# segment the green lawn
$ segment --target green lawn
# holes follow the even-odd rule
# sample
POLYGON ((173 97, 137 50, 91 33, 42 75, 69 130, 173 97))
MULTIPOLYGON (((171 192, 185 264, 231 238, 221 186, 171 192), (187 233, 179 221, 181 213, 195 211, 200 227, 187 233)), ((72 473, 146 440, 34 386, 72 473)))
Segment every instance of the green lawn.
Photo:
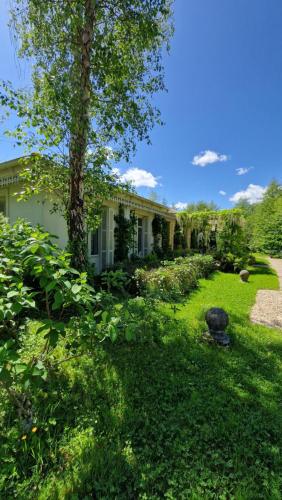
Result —
POLYGON ((32 476, 9 482, 11 498, 17 491, 18 498, 61 499, 160 499, 281 499, 282 483, 282 332, 250 324, 248 314, 258 288, 278 288, 277 277, 266 268, 253 268, 249 284, 242 284, 236 275, 216 273, 208 280, 201 280, 200 286, 175 314, 170 306, 164 306, 163 311, 167 316, 166 330, 160 341, 153 344, 101 345, 93 359, 85 358, 64 365, 59 376, 48 389, 53 393, 45 404, 42 395, 41 422, 52 411, 52 422, 32 437, 34 443, 21 443, 23 456, 22 471, 28 461, 34 466, 32 476), (224 307, 230 315, 229 331, 232 341, 232 347, 226 350, 201 341, 201 333, 205 328, 203 313, 211 306, 224 307))

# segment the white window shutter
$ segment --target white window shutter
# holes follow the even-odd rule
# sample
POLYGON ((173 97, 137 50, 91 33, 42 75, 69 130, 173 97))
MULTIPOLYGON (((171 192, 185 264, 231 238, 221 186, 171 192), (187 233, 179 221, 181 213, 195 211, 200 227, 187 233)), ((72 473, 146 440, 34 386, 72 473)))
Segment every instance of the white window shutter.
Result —
POLYGON ((149 253, 148 236, 148 219, 146 216, 143 220, 144 238, 144 256, 145 256, 149 253))
POLYGON ((114 262, 114 210, 111 208, 109 208, 108 215, 108 266, 112 266, 114 262))

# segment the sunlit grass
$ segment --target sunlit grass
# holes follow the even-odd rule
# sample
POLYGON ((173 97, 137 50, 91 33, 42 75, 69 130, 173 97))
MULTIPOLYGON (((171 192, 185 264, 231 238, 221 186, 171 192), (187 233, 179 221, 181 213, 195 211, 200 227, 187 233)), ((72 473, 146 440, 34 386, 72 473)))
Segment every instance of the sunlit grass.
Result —
POLYGON ((48 499, 82 498, 115 499, 246 499, 281 499, 282 463, 280 451, 282 444, 282 331, 249 323, 249 312, 259 288, 278 288, 277 276, 267 268, 252 268, 249 284, 242 284, 237 275, 216 273, 208 280, 201 280, 200 287, 182 304, 177 305, 176 313, 169 305, 160 307, 167 318, 165 334, 157 343, 105 345, 98 348, 93 358, 85 357, 62 366, 61 376, 52 384, 56 393, 42 409, 42 415, 52 410, 56 425, 50 434, 49 449, 55 448, 52 462, 45 457, 44 473, 29 478, 18 487, 23 497, 33 491, 31 498, 48 499), (212 306, 222 307, 231 315, 228 330, 232 343, 228 350, 203 342, 202 333, 206 327, 204 320, 205 311, 212 306))

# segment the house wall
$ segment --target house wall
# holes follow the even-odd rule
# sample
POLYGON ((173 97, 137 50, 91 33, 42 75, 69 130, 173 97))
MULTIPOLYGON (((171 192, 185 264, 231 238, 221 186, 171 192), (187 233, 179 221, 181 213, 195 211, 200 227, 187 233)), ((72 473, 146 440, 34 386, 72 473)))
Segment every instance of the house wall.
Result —
MULTIPOLYGON (((125 211, 125 217, 129 218, 131 210, 134 210, 136 217, 142 219, 143 234, 142 249, 139 255, 144 256, 152 251, 153 247, 152 221, 154 217, 155 213, 161 213, 169 222, 170 226, 169 231, 171 248, 173 245, 173 240, 175 220, 175 216, 168 211, 165 207, 160 206, 156 206, 148 200, 142 198, 131 194, 127 195, 122 194, 118 198, 106 201, 101 225, 98 231, 99 254, 95 255, 91 255, 91 231, 89 231, 88 238, 88 249, 89 259, 95 266, 98 273, 104 268, 110 266, 114 263, 114 229, 116 224, 114 218, 118 213, 120 203, 123 203, 125 211)), ((52 200, 48 199, 42 194, 34 196, 26 201, 17 201, 17 194, 21 189, 20 183, 16 182, 13 176, 17 176, 18 170, 15 166, 6 170, 1 169, 0 176, 0 202, 4 198, 6 206, 6 215, 12 225, 19 217, 25 219, 35 225, 40 224, 51 234, 57 237, 56 242, 61 248, 65 248, 68 241, 67 226, 63 216, 58 213, 52 213, 52 200)), ((138 247, 138 232, 136 232, 136 250, 138 247)))
POLYGON ((34 225, 40 224, 52 235, 57 236, 56 241, 60 248, 65 248, 68 242, 67 227, 64 219, 59 213, 51 213, 52 208, 52 204, 49 200, 45 199, 43 195, 36 195, 26 201, 17 201, 17 194, 20 190, 20 185, 15 185, 7 186, 7 188, 0 188, 0 198, 5 196, 6 202, 6 215, 12 225, 19 217, 25 219, 34 225))

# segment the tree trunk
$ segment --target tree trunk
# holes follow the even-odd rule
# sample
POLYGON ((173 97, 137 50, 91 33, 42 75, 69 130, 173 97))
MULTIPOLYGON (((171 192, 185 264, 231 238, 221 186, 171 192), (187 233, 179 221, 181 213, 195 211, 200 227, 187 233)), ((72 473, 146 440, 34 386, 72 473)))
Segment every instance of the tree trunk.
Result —
POLYGON ((78 88, 75 89, 74 101, 75 105, 72 110, 72 121, 69 153, 70 183, 69 187, 70 193, 68 215, 68 231, 70 247, 72 255, 72 263, 73 267, 81 271, 85 269, 87 261, 85 224, 84 219, 84 180, 85 158, 88 142, 88 138, 90 126, 90 96, 91 56, 93 41, 93 31, 95 19, 95 15, 94 0, 85 0, 84 5, 84 23, 82 28, 78 33, 78 50, 74 52, 74 70, 75 80, 79 82, 78 88))

